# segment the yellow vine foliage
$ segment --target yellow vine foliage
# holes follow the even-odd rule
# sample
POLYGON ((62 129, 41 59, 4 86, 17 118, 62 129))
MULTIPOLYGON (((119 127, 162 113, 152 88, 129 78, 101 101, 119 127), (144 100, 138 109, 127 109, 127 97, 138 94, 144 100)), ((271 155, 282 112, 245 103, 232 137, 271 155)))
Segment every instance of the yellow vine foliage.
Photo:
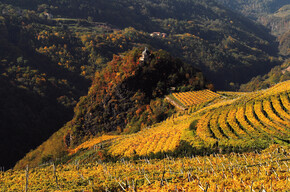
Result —
MULTIPOLYGON (((83 164, 73 163, 58 165, 54 174, 51 164, 29 169, 29 191, 107 191, 132 191, 136 189, 140 191, 199 191, 206 188, 210 191, 247 191, 251 189, 257 191, 289 191, 289 160, 290 156, 289 145, 282 146, 276 145, 272 146, 262 153, 255 152, 239 154, 233 153, 225 155, 215 154, 217 155, 176 158, 168 157, 161 160, 155 159, 149 160, 145 157, 153 153, 174 151, 179 147, 185 132, 190 132, 188 128, 193 120, 198 119, 191 144, 196 145, 202 143, 208 146, 215 146, 220 143, 238 146, 245 141, 257 139, 266 136, 279 143, 289 139, 290 105, 290 81, 286 81, 266 90, 248 93, 238 94, 216 103, 211 104, 195 111, 191 109, 175 115, 162 122, 151 127, 145 128, 139 132, 129 135, 103 135, 90 140, 75 148, 72 154, 82 149, 87 149, 104 142, 108 142, 107 151, 109 155, 120 157, 133 157, 137 154, 143 158, 127 161, 123 159, 116 162, 99 162, 83 164)), ((9 170, 0 174, 0 185, 4 191, 22 191, 25 186, 25 170, 9 170)), ((91 150, 90 153, 98 153, 98 150, 91 150)), ((47 145, 52 146, 49 142, 47 145)))
POLYGON ((182 116, 178 117, 172 117, 163 122, 156 125, 150 128, 146 128, 139 132, 131 135, 127 135, 117 140, 111 145, 108 152, 114 156, 120 156, 131 157, 135 155, 144 156, 148 155, 151 153, 163 152, 174 151, 179 145, 181 138, 182 133, 185 129, 189 127, 191 120, 190 116, 187 113, 182 116))
MULTIPOLYGON (((232 104, 226 105, 209 110, 208 112, 201 117, 197 125, 197 135, 206 142, 211 143, 217 141, 222 141, 231 140, 235 141, 242 140, 248 140, 254 138, 258 138, 263 135, 273 139, 277 142, 283 142, 290 139, 289 135, 290 133, 290 103, 289 99, 290 91, 290 81, 286 81, 266 90, 249 93, 242 93, 236 94, 232 104)), ((235 95, 232 93, 222 92, 226 95, 235 95)))
POLYGON ((105 141, 112 140, 121 136, 113 135, 103 135, 98 137, 97 137, 89 140, 81 144, 75 148, 70 150, 70 154, 73 154, 77 152, 81 149, 86 149, 94 147, 96 145, 101 143, 105 141))
POLYGON ((195 191, 201 191, 206 188, 210 191, 215 191, 219 192, 228 191, 236 191, 240 192, 253 190, 254 191, 273 191, 286 192, 290 190, 289 179, 289 161, 290 155, 289 146, 282 147, 278 145, 273 145, 268 149, 260 153, 254 152, 241 154, 233 153, 225 155, 219 154, 207 156, 198 156, 179 158, 174 158, 168 157, 161 160, 156 159, 124 160, 113 163, 98 162, 81 164, 75 163, 54 166, 50 164, 34 168, 29 168, 27 175, 25 170, 9 170, 0 174, 0 186, 3 191, 23 191, 26 185, 26 174, 28 182, 28 191, 131 191, 184 191, 188 192, 195 191))
POLYGON ((220 96, 220 94, 213 92, 209 90, 202 90, 201 91, 179 92, 181 93, 172 93, 173 98, 174 97, 186 107, 192 106, 193 105, 197 105, 203 103, 220 96))

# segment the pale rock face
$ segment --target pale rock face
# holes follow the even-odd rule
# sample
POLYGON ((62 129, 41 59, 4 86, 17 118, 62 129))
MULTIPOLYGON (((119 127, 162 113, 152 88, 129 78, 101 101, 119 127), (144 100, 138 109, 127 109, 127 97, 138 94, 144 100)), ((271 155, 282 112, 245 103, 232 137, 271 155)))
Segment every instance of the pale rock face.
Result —
POLYGON ((141 56, 139 60, 145 63, 148 61, 150 53, 147 47, 145 47, 145 49, 142 53, 142 58, 141 56))
POLYGON ((290 65, 289 67, 283 70, 282 73, 285 74, 286 72, 290 72, 290 65))

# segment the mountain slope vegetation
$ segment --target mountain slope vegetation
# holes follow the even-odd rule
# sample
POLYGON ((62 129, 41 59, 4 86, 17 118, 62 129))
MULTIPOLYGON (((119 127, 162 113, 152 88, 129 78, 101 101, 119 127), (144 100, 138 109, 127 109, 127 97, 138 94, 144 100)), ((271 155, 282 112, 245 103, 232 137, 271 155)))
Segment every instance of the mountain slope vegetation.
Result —
POLYGON ((287 36, 289 40, 290 13, 290 7, 289 2, 282 0, 246 0, 248 1, 235 0, 231 1, 227 0, 217 0, 218 2, 231 9, 237 11, 250 18, 262 24, 271 30, 271 33, 279 37, 280 47, 280 53, 284 55, 289 55, 289 48, 284 47, 290 44, 287 41, 287 36))
POLYGON ((227 0, 217 0, 217 2, 219 2, 231 8, 244 14, 245 15, 252 17, 250 18, 258 19, 261 15, 265 15, 270 14, 275 12, 282 7, 290 3, 286 2, 288 1, 280 0, 231 0, 233 1, 227 0))
MULTIPOLYGON (((40 104, 46 111, 42 113, 34 106, 28 112, 21 107, 12 107, 16 111, 12 118, 7 118, 8 113, 1 118, 5 124, 7 136, 15 137, 8 131, 20 129, 24 125, 28 134, 40 139, 31 145, 30 141, 24 137, 18 140, 7 139, 7 144, 3 145, 3 149, 10 144, 14 149, 15 143, 26 144, 25 148, 18 148, 17 154, 22 155, 37 145, 71 118, 73 114, 73 109, 80 97, 86 94, 95 72, 104 68, 113 56, 134 48, 146 46, 153 50, 163 49, 204 73, 198 77, 201 82, 204 76, 213 82, 217 89, 235 89, 241 83, 245 83, 254 76, 268 72, 271 67, 281 63, 277 58, 278 49, 273 37, 262 27, 245 18, 226 9, 212 1, 108 1, 35 1, 31 0, 19 1, 10 1, 2 0, 0 6, 0 19, 1 27, 0 46, 1 76, 20 90, 28 99, 24 100, 10 92, 11 100, 3 97, 1 101, 17 103, 21 106, 26 106, 32 100, 40 104), (26 121, 34 116, 43 119, 50 117, 52 124, 41 121, 26 121), (164 38, 149 36, 154 31, 168 33, 164 38), (30 130, 42 130, 38 127, 51 130, 39 136, 30 130)), ((130 118, 131 125, 138 130, 142 123, 130 118)), ((9 167, 17 160, 9 158, 1 163, 9 167)), ((144 119, 152 123, 157 121, 161 116, 147 118, 142 112, 144 119)), ((163 107, 168 109, 171 107, 156 98, 155 103, 159 103, 163 107)), ((6 104, 3 113, 11 110, 7 107, 15 104, 6 104)))
POLYGON ((282 65, 274 67, 271 71, 263 76, 258 76, 253 78, 252 80, 245 84, 242 84, 240 88, 240 91, 251 91, 269 88, 270 87, 280 82, 287 81, 285 80, 290 80, 290 61, 288 58, 282 65))
MULTIPOLYGON (((201 73, 193 68, 185 65, 179 60, 174 59, 167 53, 163 51, 154 52, 150 53, 148 60, 144 61, 138 60, 141 56, 141 49, 132 51, 122 56, 114 56, 113 60, 99 73, 97 72, 91 87, 86 97, 82 97, 75 110, 75 117, 74 121, 80 126, 87 132, 95 133, 104 131, 106 132, 114 130, 118 126, 124 130, 126 122, 134 121, 135 115, 144 112, 145 104, 150 104, 152 99, 156 99, 169 93, 172 86, 177 90, 190 90, 201 89, 205 87, 206 83, 201 73)), ((163 120, 165 114, 160 114, 156 119, 163 120)), ((149 122, 143 122, 146 126, 149 122)), ((154 120, 152 123, 158 121, 154 120)))
MULTIPOLYGON (((152 153, 157 154, 161 152, 167 153, 176 152, 176 154, 188 153, 199 154, 206 152, 222 151, 227 152, 235 151, 236 152, 265 148, 272 142, 286 145, 289 144, 289 81, 279 84, 267 90, 250 93, 243 95, 239 95, 234 99, 220 100, 213 104, 197 110, 189 109, 190 113, 171 118, 147 130, 142 131, 134 135, 116 139, 109 147, 108 153, 112 155, 121 157, 125 156, 132 157, 135 155, 144 156, 148 156, 152 153)), ((222 94, 227 97, 227 93, 222 94)))
MULTIPOLYGON (((47 56, 40 54, 36 51, 34 46, 35 40, 34 36, 37 29, 33 28, 32 21, 45 23, 47 22, 25 10, 22 18, 12 14, 9 16, 0 16, 0 68, 1 90, 0 96, 1 108, 1 115, 0 119, 1 125, 1 141, 0 150, 3 156, 0 161, 1 165, 7 168, 14 166, 15 162, 31 149, 39 145, 68 121, 72 118, 73 112, 73 108, 78 98, 85 93, 90 82, 74 73, 65 70, 52 61, 47 56)), ((12 12, 16 9, 11 8, 7 9, 12 12)))
POLYGON ((139 31, 150 33, 154 31, 165 32, 169 36, 157 47, 171 52, 175 57, 183 57, 187 63, 197 66, 208 76, 213 80, 218 88, 231 88, 227 85, 231 82, 238 83, 244 83, 251 79, 251 77, 264 73, 273 66, 278 64, 276 59, 269 59, 278 53, 277 45, 275 42, 275 38, 271 36, 265 28, 223 7, 211 0, 203 1, 181 1, 177 0, 173 1, 120 1, 116 0, 104 1, 42 1, 42 2, 26 0, 27 1, 14 1, 12 4, 32 9, 38 14, 51 13, 56 17, 70 17, 87 19, 98 22, 105 22, 113 25, 117 28, 122 29, 126 27, 132 27, 139 31), (222 74, 223 79, 219 78, 222 74), (168 41, 167 39, 175 41, 168 41))
POLYGON ((100 72, 96 72, 93 83, 88 92, 88 95, 81 98, 74 111, 75 113, 74 118, 63 127, 60 131, 55 133, 52 137, 33 152, 37 154, 34 158, 38 160, 47 160, 48 157, 55 158, 59 155, 63 155, 68 149, 75 146, 91 137, 107 132, 131 133, 161 121, 172 115, 175 110, 169 103, 162 99, 165 95, 169 93, 173 87, 177 91, 204 89, 207 84, 201 72, 189 66, 184 64, 179 60, 174 58, 167 52, 160 50, 151 52, 148 59, 144 61, 140 60, 142 49, 134 49, 120 56, 115 55, 112 61, 100 72), (50 145, 57 140, 59 144, 50 145))
POLYGON ((258 21, 264 25, 271 29, 272 33, 277 36, 280 36, 287 32, 289 32, 290 22, 290 5, 289 3, 285 5, 280 7, 278 10, 271 14, 261 16, 258 21))
MULTIPOLYGON (((205 104, 193 106, 186 111, 175 114, 161 123, 154 125, 135 134, 112 137, 104 136, 92 140, 88 139, 85 143, 75 147, 76 150, 68 150, 72 153, 61 161, 74 160, 78 160, 86 162, 100 158, 99 152, 91 152, 92 149, 102 152, 102 158, 107 160, 126 157, 132 158, 148 156, 155 157, 163 157, 166 153, 174 156, 222 152, 222 153, 235 152, 240 152, 265 149, 272 144, 289 145, 289 112, 290 108, 289 101, 289 80, 268 89, 249 93, 221 92, 222 97, 217 98, 205 104)), ((28 154, 23 160, 19 161, 16 167, 20 168, 30 163, 31 167, 37 165, 37 161, 33 161, 32 157, 39 156, 41 148, 28 154)), ((40 153, 46 153, 49 146, 50 140, 43 144, 47 148, 40 153)))

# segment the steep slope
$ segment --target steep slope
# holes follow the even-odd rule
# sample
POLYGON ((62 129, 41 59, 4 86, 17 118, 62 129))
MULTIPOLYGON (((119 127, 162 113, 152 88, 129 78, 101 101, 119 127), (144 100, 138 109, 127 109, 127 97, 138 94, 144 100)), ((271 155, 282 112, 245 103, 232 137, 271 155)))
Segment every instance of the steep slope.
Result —
POLYGON ((288 145, 290 141, 289 133, 290 131, 289 106, 289 87, 290 81, 286 81, 266 90, 245 94, 236 94, 234 100, 232 93, 223 92, 224 99, 220 98, 214 102, 204 107, 190 109, 182 115, 177 115, 170 118, 160 124, 158 124, 151 128, 129 136, 120 137, 112 141, 108 146, 108 155, 122 157, 146 156, 159 157, 163 154, 188 154, 199 154, 215 152, 239 152, 264 148, 268 147, 272 143, 276 143, 288 145))
MULTIPOLYGON (((150 128, 128 136, 121 136, 114 139, 108 146, 108 153, 113 156, 121 156, 148 155, 163 152, 171 153, 177 150, 177 155, 186 143, 190 144, 193 148, 192 153, 203 153, 205 149, 209 152, 217 149, 224 150, 242 151, 257 148, 257 149, 266 147, 272 142, 277 142, 281 144, 289 144, 290 107, 289 102, 289 87, 290 81, 286 81, 267 89, 249 93, 220 92, 223 97, 218 98, 207 105, 195 106, 186 111, 168 118, 167 120, 150 128)), ((186 149, 190 151, 190 147, 186 149)))
MULTIPOLYGON (((114 56, 113 60, 100 73, 96 73, 93 83, 89 91, 88 96, 81 98, 75 110, 75 117, 73 121, 77 121, 75 129, 86 133, 91 133, 94 135, 99 132, 116 130, 117 125, 123 130, 126 126, 126 122, 133 121, 136 115, 145 112, 145 105, 149 105, 151 100, 163 96, 169 92, 171 87, 175 87, 176 90, 183 89, 201 89, 205 84, 201 73, 187 66, 183 65, 181 61, 173 59, 169 54, 163 51, 154 52, 150 53, 148 60, 144 63, 138 59, 141 54, 140 49, 125 54, 125 56, 114 56)), ((146 125, 146 122, 141 122, 146 125)))
POLYGON ((3 166, 7 169, 13 167, 18 159, 22 158, 23 156, 33 148, 41 144, 45 140, 68 120, 72 114, 68 109, 52 100, 53 99, 44 98, 39 95, 38 94, 22 88, 16 85, 15 82, 11 82, 8 78, 1 76, 0 79, 0 101, 1 105, 0 114, 0 125, 1 123, 0 136, 1 142, 0 149, 2 156, 0 163, 3 166))
POLYGON ((216 0, 216 1, 221 3, 228 7, 229 7, 246 15, 254 19, 257 19, 262 15, 270 14, 275 12, 282 7, 290 3, 286 2, 288 1, 280 0, 216 0))
POLYGON ((284 45, 280 47, 280 52, 284 55, 289 55, 289 50, 284 48, 287 43, 287 39, 285 39, 285 35, 287 37, 289 36, 290 18, 290 12, 289 8, 290 8, 289 2, 282 0, 245 0, 247 1, 241 0, 218 0, 216 1, 231 9, 237 11, 250 18, 262 24, 271 30, 271 33, 277 36, 282 39, 286 41, 280 41, 280 45, 284 45))
POLYGON ((274 13, 265 15, 259 17, 258 21, 267 27, 271 29, 272 33, 277 36, 280 36, 289 31, 290 25, 290 5, 289 3, 286 5, 282 6, 278 9, 274 13))
POLYGON ((206 83, 201 72, 191 67, 184 64, 179 60, 175 59, 166 52, 161 50, 149 53, 148 58, 143 61, 140 60, 142 49, 138 48, 119 56, 115 55, 112 61, 102 70, 96 73, 94 80, 87 96, 81 98, 75 109, 75 116, 69 123, 34 151, 28 154, 30 160, 26 159, 18 164, 18 167, 25 162, 30 161, 34 164, 53 158, 53 159, 66 153, 68 148, 71 148, 93 136, 103 133, 112 131, 119 132, 135 132, 148 126, 161 121, 172 115, 174 111, 172 106, 164 100, 160 99, 170 92, 173 87, 175 91, 188 90, 193 90, 205 88, 206 83), (57 143, 52 145, 53 141, 57 143))
POLYGON ((287 81, 285 80, 290 80, 290 61, 288 58, 282 65, 274 67, 269 73, 263 76, 258 76, 253 78, 252 80, 245 84, 242 84, 240 87, 240 91, 251 91, 263 89, 268 88, 280 82, 287 81))
POLYGON ((46 56, 39 53, 35 50, 35 32, 38 27, 32 27, 32 22, 47 23, 34 14, 27 11, 23 11, 23 16, 18 16, 14 8, 0 5, 0 9, 4 7, 11 11, 11 15, 0 16, 0 81, 1 86, 0 97, 1 108, 0 111, 1 133, 0 148, 1 154, 0 165, 9 168, 13 167, 19 159, 33 148, 38 146, 52 134, 65 124, 73 115, 73 107, 77 99, 86 92, 89 82, 79 75, 65 70, 59 67, 56 63, 46 56))
POLYGON ((289 144, 290 140, 289 133, 290 132, 289 128, 290 124, 289 117, 289 81, 286 81, 266 90, 259 91, 247 94, 237 99, 235 99, 231 105, 225 105, 217 109, 211 110, 202 116, 197 125, 196 134, 208 144, 216 144, 222 148, 229 150, 232 146, 233 148, 240 147, 257 147, 254 145, 247 145, 247 141, 258 141, 257 145, 262 144, 267 146, 267 140, 271 140, 276 143, 285 144, 289 144))
POLYGON ((290 30, 289 30, 286 32, 278 38, 279 42, 279 47, 281 54, 285 55, 286 56, 288 55, 289 57, 290 53, 290 30))
MULTIPOLYGON (((78 160, 76 161, 86 162, 95 161, 99 159, 106 160, 127 157, 132 158, 148 156, 161 158, 166 154, 175 156, 186 155, 223 152, 221 153, 234 152, 239 152, 264 149, 272 144, 289 145, 290 108, 289 91, 289 87, 290 81, 286 81, 268 89, 249 93, 220 92, 223 97, 218 98, 204 105, 195 106, 186 111, 175 114, 161 123, 155 124, 150 127, 132 135, 108 136, 104 135, 100 137, 98 136, 70 150, 70 155, 62 159, 62 162, 78 160)), ((16 168, 24 167, 30 161, 31 165, 36 165, 32 157, 37 158, 38 153, 35 151, 30 153, 22 160, 17 164, 16 168)), ((40 147, 45 152, 42 147, 47 150, 52 140, 48 140, 44 145, 40 147)))

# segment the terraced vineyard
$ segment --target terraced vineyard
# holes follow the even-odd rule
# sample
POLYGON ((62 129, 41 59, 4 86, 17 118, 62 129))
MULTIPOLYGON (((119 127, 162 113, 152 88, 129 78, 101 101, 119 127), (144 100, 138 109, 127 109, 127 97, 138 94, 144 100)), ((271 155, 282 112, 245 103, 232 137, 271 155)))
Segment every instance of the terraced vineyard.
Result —
POLYGON ((161 123, 151 128, 149 128, 138 133, 126 136, 118 140, 111 145, 109 149, 109 153, 115 156, 131 157, 135 155, 142 156, 147 156, 153 153, 174 151, 179 145, 181 138, 181 136, 184 130, 190 126, 191 120, 190 116, 186 114, 179 117, 172 117, 161 123))
POLYGON ((196 105, 203 103, 220 96, 220 94, 213 92, 209 90, 202 90, 200 91, 183 92, 177 93, 173 93, 168 97, 171 99, 178 105, 180 105, 185 108, 187 108, 191 106, 196 105))
POLYGON ((186 111, 181 112, 175 115, 163 122, 130 135, 116 136, 103 136, 104 138, 96 138, 94 142, 88 142, 76 148, 74 152, 81 148, 88 148, 100 142, 108 139, 110 141, 108 145, 108 153, 112 156, 119 157, 147 156, 152 154, 173 152, 181 146, 181 142, 188 142, 195 149, 204 147, 208 150, 217 146, 221 149, 233 151, 239 151, 249 146, 254 149, 255 147, 259 148, 261 146, 255 146, 259 142, 264 145, 270 142, 286 145, 290 143, 290 104, 289 99, 290 89, 290 81, 277 85, 270 89, 256 92, 249 93, 237 94, 232 100, 232 93, 230 99, 224 98, 220 98, 213 104, 203 107, 195 109, 190 108, 186 111), (198 121, 193 130, 189 131, 190 124, 194 121, 198 121))
POLYGON ((218 144, 227 145, 230 140, 234 141, 264 138, 272 139, 274 142, 279 143, 289 144, 290 140, 290 120, 289 116, 290 112, 289 98, 290 92, 290 85, 289 81, 278 85, 268 90, 253 93, 249 93, 239 98, 231 105, 221 107, 217 109, 209 110, 206 114, 202 116, 197 125, 197 135, 205 141, 214 144, 218 144))
MULTIPOLYGON (((178 113, 164 121, 130 135, 103 135, 90 140, 73 149, 69 149, 70 154, 66 157, 65 164, 54 168, 58 171, 52 171, 53 166, 46 166, 29 170, 29 186, 32 191, 46 191, 54 190, 69 191, 73 190, 102 191, 204 191, 226 191, 230 190, 237 191, 289 191, 289 153, 290 131, 290 81, 286 81, 268 89, 255 92, 237 94, 224 92, 222 97, 216 96, 208 105, 201 104, 178 113), (111 159, 118 161, 105 163, 101 161, 111 159), (147 157, 160 158, 162 160, 152 159, 147 157), (268 147, 261 155, 260 151, 268 147)), ((21 191, 25 186, 25 170, 18 171, 7 171, 1 174, 0 183, 4 191, 21 191)))

